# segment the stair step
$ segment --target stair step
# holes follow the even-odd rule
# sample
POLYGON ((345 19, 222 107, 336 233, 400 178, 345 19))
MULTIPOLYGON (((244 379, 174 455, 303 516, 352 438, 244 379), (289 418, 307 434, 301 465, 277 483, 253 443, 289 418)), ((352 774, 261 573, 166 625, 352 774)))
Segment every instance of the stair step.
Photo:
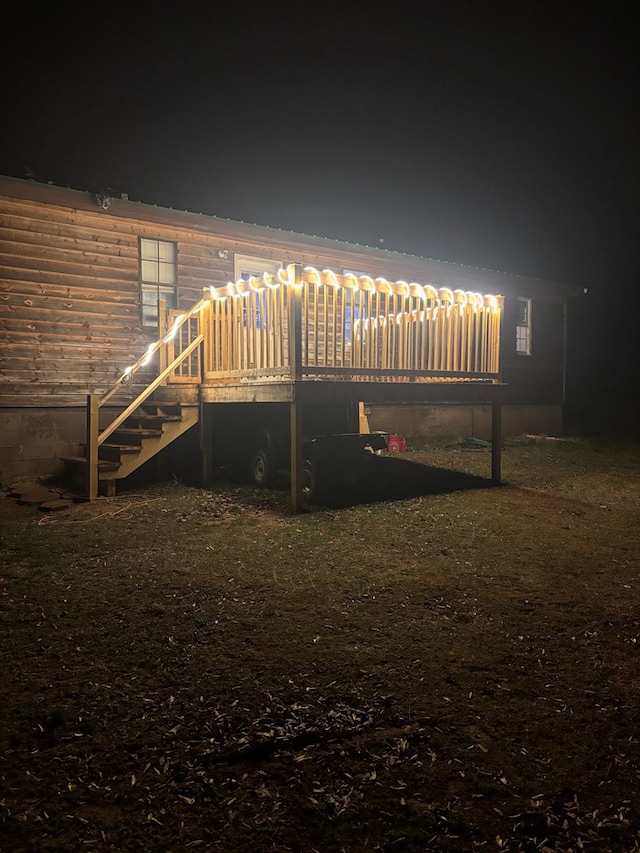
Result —
POLYGON ((99 459, 108 460, 119 463, 122 461, 122 457, 129 454, 139 454, 142 450, 142 444, 135 445, 109 444, 105 443, 99 447, 99 459))
POLYGON ((136 443, 142 445, 145 439, 152 438, 158 438, 162 436, 162 429, 150 429, 134 427, 120 427, 111 434, 112 444, 132 445, 136 443))
POLYGON ((152 429, 137 427, 127 427, 123 426, 118 428, 113 434, 120 434, 136 436, 140 436, 144 438, 149 437, 154 437, 162 434, 162 429, 152 429))
POLYGON ((143 413, 147 413, 152 416, 165 417, 175 417, 180 418, 181 414, 181 402, 169 402, 145 401, 140 408, 143 413))
MULTIPOLYGON (((114 492, 116 482, 127 477, 172 442, 194 426, 198 422, 200 407, 196 400, 184 404, 177 399, 164 400, 147 400, 138 407, 135 414, 128 417, 121 427, 116 428, 98 448, 98 480, 101 494, 114 492)), ((80 451, 86 456, 69 456, 61 458, 67 466, 70 480, 80 491, 87 488, 87 448, 85 444, 80 451)))
MULTIPOLYGON (((117 452, 121 454, 135 453, 139 453, 142 447, 142 444, 126 444, 110 442, 100 445, 98 450, 99 458, 109 459, 110 458, 109 454, 117 452), (104 453, 106 455, 100 455, 104 453)), ((86 445, 84 442, 81 446, 84 450, 86 457, 86 445)))
POLYGON ((160 429, 163 423, 170 422, 180 422, 182 418, 181 414, 174 415, 154 414, 142 414, 140 415, 134 415, 128 420, 132 423, 138 422, 140 425, 147 424, 151 428, 149 425, 154 424, 158 424, 160 429))
MULTIPOLYGON (((120 466, 120 463, 102 459, 98 459, 98 465, 99 471, 117 471, 120 466)), ((65 456, 61 458, 63 462, 78 466, 87 466, 87 461, 86 457, 73 457, 65 456)))

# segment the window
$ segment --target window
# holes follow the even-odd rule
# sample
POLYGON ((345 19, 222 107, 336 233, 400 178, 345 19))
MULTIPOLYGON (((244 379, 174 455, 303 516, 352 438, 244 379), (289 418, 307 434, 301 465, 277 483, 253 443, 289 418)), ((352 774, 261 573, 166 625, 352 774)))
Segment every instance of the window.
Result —
MULTIPOLYGON (((235 277, 236 280, 241 279, 248 280, 250 276, 261 277, 263 273, 275 274, 282 264, 271 259, 263 259, 256 257, 236 255, 234 259, 235 277)), ((255 317, 256 328, 266 328, 267 322, 266 292, 263 290, 254 294, 255 317)), ((245 308, 244 324, 247 325, 246 309, 245 308)))
POLYGON ((531 298, 517 297, 518 311, 516 329, 516 353, 523 355, 531 355, 531 298))
POLYGON ((143 326, 158 327, 158 303, 160 299, 165 299, 168 308, 176 308, 177 265, 176 260, 176 243, 144 238, 140 238, 141 313, 143 326))
MULTIPOLYGON (((345 305, 345 339, 346 343, 350 343, 352 338, 352 319, 354 323, 360 318, 362 304, 363 292, 359 290, 345 291, 345 293, 350 295, 346 297, 347 301, 345 305)), ((362 271, 349 269, 343 269, 343 275, 354 275, 358 277, 368 275, 362 271)))

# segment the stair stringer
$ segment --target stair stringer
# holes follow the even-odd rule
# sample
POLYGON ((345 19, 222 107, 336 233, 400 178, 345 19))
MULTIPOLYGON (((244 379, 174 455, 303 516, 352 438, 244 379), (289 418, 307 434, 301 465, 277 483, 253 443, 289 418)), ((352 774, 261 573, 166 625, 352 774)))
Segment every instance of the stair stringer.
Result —
POLYGON ((199 405, 188 405, 182 404, 181 409, 181 421, 167 421, 163 423, 161 436, 144 437, 139 453, 125 454, 119 466, 116 470, 104 470, 99 472, 99 481, 121 480, 127 477, 199 422, 199 405))

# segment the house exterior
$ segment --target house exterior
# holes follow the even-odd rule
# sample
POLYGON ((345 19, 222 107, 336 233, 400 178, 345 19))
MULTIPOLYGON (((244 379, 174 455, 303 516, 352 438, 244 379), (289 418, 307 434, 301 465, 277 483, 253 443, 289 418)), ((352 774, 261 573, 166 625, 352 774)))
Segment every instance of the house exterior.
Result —
MULTIPOLYGON (((569 297, 580 290, 560 284, 243 223, 0 176, 0 479, 6 482, 23 477, 55 475, 61 468, 60 458, 76 454, 85 439, 87 394, 105 393, 122 374, 124 367, 137 361, 159 334, 159 304, 184 311, 201 299, 204 288, 222 289, 229 282, 275 272, 290 264, 389 281, 417 282, 454 293, 497 294, 503 296, 500 378, 505 387, 502 415, 502 435, 530 432, 561 433, 565 379, 567 306, 569 297)), ((471 436, 488 438, 491 434, 491 402, 476 394, 452 406, 444 394, 424 400, 413 394, 387 400, 362 392, 369 429, 404 434, 412 444, 471 436)))

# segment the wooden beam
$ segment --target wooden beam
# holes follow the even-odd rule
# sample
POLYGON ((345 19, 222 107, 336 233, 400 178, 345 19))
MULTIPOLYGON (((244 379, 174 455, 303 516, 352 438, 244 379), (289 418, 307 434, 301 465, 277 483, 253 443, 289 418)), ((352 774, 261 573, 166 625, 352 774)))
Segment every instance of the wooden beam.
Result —
POLYGON ((203 487, 208 487, 212 485, 213 479, 213 460, 212 423, 212 407, 200 402, 200 417, 199 421, 201 458, 202 460, 202 469, 201 474, 203 487))
POLYGON ((96 500, 98 496, 98 447, 100 395, 88 394, 87 399, 86 441, 87 477, 87 495, 90 501, 96 500))
POLYGON ((294 381, 300 379, 302 375, 302 293, 299 284, 301 277, 301 267, 297 264, 292 264, 288 267, 290 278, 294 277, 295 284, 289 290, 288 296, 289 302, 288 327, 289 361, 291 377, 294 381))
POLYGON ((494 485, 500 485, 501 483, 502 419, 502 399, 499 395, 492 403, 492 430, 491 473, 491 480, 494 485))
POLYGON ((290 430, 291 438, 290 442, 291 450, 290 466, 291 470, 291 509, 294 514, 302 513, 303 507, 303 469, 304 465, 303 450, 303 408, 302 403, 295 400, 290 405, 290 430))

